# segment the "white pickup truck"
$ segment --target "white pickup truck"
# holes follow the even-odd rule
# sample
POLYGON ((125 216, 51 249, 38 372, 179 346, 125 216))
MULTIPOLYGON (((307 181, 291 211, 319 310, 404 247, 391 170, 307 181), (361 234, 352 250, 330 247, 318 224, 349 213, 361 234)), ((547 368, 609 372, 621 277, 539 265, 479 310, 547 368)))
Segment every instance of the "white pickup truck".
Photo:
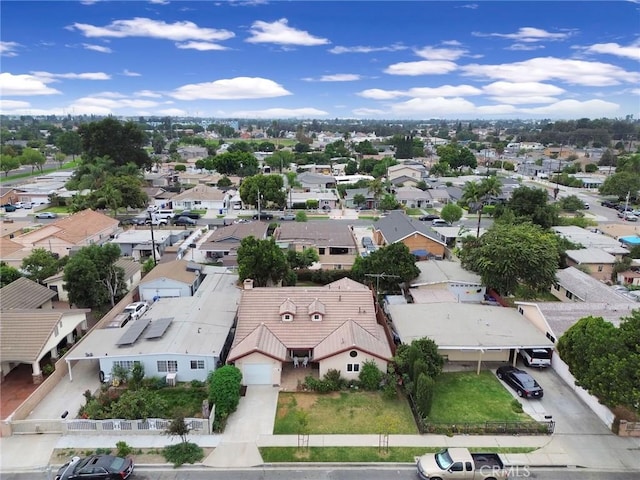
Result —
POLYGON ((489 453, 472 453, 466 448, 449 448, 436 453, 426 454, 420 457, 417 463, 417 471, 419 478, 423 480, 470 479, 496 480, 508 478, 508 472, 504 467, 504 463, 499 454, 489 453))

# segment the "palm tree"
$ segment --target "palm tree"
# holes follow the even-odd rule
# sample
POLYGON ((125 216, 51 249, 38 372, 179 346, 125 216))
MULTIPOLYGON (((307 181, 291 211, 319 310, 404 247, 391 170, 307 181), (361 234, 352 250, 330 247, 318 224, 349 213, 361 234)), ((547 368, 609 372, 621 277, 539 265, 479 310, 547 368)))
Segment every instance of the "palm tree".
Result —
POLYGON ((375 200, 375 205, 378 209, 379 198, 385 193, 384 185, 381 179, 377 178, 370 182, 368 191, 372 194, 375 200))
POLYGON ((477 239, 479 236, 480 225, 482 213, 482 200, 485 194, 481 188, 481 184, 476 182, 467 182, 464 187, 463 194, 461 199, 469 209, 471 212, 471 209, 477 209, 478 214, 477 235, 477 239))

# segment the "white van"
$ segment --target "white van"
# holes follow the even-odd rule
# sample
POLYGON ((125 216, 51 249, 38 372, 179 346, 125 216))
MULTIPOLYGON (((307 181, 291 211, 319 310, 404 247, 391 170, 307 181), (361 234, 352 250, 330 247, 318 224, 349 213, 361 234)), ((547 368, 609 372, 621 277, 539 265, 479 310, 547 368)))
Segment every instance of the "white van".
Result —
POLYGON ((432 226, 439 227, 447 227, 451 225, 446 221, 442 219, 434 219, 432 222, 432 226))
POLYGON ((171 219, 175 217, 175 214, 173 210, 167 209, 161 209, 153 213, 153 216, 157 217, 159 219, 164 219, 166 220, 171 219))

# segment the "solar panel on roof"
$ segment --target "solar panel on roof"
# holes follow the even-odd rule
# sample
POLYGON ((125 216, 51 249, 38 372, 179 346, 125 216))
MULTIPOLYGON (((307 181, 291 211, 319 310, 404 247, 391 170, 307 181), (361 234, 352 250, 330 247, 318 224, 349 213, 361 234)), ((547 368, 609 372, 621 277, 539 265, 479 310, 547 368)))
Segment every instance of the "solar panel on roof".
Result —
POLYGON ((128 330, 124 333, 116 343, 117 346, 125 345, 129 345, 135 343, 145 329, 150 323, 150 319, 141 318, 143 319, 138 319, 132 323, 128 330))
POLYGON ((159 338, 163 336, 166 331, 173 320, 173 318, 161 318, 154 321, 149 329, 146 333, 144 339, 150 339, 159 338))

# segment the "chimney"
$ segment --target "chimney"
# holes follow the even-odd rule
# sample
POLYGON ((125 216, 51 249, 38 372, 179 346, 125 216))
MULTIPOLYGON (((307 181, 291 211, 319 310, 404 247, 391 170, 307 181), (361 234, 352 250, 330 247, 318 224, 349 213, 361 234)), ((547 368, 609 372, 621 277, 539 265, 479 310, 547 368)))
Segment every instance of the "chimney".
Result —
POLYGON ((245 279, 243 283, 243 286, 244 290, 248 290, 253 289, 253 279, 245 279))

